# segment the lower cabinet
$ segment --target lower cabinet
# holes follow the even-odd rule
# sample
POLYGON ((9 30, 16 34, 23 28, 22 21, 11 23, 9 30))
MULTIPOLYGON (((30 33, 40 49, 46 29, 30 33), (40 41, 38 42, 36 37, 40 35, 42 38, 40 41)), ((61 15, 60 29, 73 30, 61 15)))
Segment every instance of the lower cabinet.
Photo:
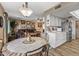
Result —
POLYGON ((48 40, 50 47, 55 48, 61 45, 67 41, 66 38, 66 32, 47 32, 48 36, 48 40))

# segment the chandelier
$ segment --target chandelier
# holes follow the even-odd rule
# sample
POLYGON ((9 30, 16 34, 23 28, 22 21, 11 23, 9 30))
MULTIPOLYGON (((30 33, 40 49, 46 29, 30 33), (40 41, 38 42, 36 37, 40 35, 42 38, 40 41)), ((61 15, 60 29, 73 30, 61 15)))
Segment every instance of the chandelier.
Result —
POLYGON ((33 12, 29 7, 28 9, 28 3, 26 1, 19 10, 20 11, 22 15, 27 17, 31 15, 33 12))

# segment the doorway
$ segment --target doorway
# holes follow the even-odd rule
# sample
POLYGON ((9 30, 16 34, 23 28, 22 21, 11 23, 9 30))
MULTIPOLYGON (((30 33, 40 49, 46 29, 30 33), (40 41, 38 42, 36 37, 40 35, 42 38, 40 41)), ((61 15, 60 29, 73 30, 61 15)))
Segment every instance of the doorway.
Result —
POLYGON ((76 21, 76 39, 79 39, 79 21, 76 21))

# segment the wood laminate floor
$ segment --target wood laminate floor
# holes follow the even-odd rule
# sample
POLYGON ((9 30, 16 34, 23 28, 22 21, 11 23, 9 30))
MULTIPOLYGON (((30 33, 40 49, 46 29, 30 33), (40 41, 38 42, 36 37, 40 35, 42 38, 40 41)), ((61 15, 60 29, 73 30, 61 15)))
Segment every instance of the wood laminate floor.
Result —
POLYGON ((49 56, 79 56, 79 39, 75 39, 77 40, 73 40, 72 42, 68 42, 59 47, 55 49, 50 49, 49 52, 49 56))

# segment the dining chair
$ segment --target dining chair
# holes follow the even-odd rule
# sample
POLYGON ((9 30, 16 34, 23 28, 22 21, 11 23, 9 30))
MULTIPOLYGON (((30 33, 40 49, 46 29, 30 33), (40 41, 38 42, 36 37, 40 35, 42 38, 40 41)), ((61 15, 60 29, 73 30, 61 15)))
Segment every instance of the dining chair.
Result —
POLYGON ((2 53, 2 51, 4 44, 3 40, 1 38, 1 42, 0 43, 1 43, 0 52, 0 56, 4 56, 2 53))
POLYGON ((3 55, 1 50, 0 52, 0 56, 4 56, 4 53, 3 55))
POLYGON ((48 56, 48 45, 45 45, 35 50, 27 52, 26 55, 27 56, 48 56), (43 55, 43 53, 44 53, 44 54, 43 55))

